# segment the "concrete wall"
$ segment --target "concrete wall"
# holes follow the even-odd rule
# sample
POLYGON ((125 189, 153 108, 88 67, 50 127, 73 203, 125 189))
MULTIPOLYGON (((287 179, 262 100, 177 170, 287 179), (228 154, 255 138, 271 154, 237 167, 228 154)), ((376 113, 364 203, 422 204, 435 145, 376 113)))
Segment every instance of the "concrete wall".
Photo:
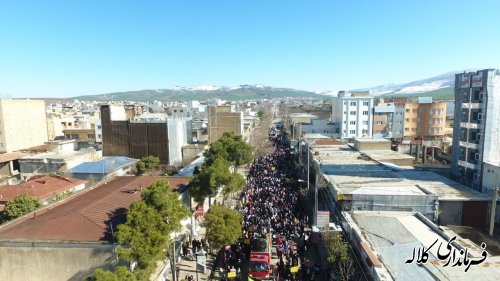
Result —
POLYGON ((208 125, 209 139, 209 143, 215 142, 219 138, 226 132, 233 132, 237 134, 242 135, 243 131, 243 112, 231 112, 231 107, 227 106, 209 106, 209 118, 208 125))
POLYGON ((441 225, 461 225, 462 223, 462 202, 458 201, 440 201, 439 203, 438 224, 441 225))
POLYGON ((0 100, 0 152, 11 152, 32 147, 42 144, 48 140, 47 117, 46 119, 45 102, 42 100, 0 100))
POLYGON ((376 141, 370 141, 366 142, 355 140, 354 142, 354 146, 356 150, 360 151, 379 150, 391 150, 391 142, 389 141, 384 140, 376 141))
POLYGON ((64 281, 68 280, 73 281, 80 281, 84 278, 92 274, 95 269, 103 267, 107 269, 111 269, 113 265, 114 257, 111 244, 71 243, 15 242, 0 242, 0 275, 2 281, 17 281, 21 280, 40 281, 50 280, 53 281, 64 281))

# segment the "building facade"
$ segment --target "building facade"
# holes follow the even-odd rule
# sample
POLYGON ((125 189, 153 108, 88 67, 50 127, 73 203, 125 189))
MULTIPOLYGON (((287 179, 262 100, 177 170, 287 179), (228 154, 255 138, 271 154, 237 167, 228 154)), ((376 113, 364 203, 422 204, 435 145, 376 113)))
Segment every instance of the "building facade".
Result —
POLYGON ((485 162, 499 162, 500 156, 500 71, 495 69, 487 69, 474 72, 456 74, 455 83, 455 113, 452 152, 452 173, 455 179, 477 190, 486 191, 481 189, 482 183, 482 176, 484 169, 485 162))
POLYGON ((182 147, 188 143, 188 135, 191 136, 191 118, 170 118, 156 114, 144 113, 144 119, 139 116, 129 119, 123 108, 106 105, 101 106, 103 146, 103 156, 124 156, 139 159, 148 156, 154 156, 159 157, 161 162, 167 164, 172 165, 179 164, 182 160, 182 147))
POLYGON ((218 139, 226 132, 233 132, 240 135, 243 135, 244 128, 243 119, 243 112, 237 112, 230 106, 208 106, 208 139, 209 143, 213 143, 218 139))
POLYGON ((45 102, 42 100, 22 100, 0 99, 0 153, 9 152, 25 149, 42 144, 48 140, 47 121, 45 107, 45 102))
POLYGON ((369 95, 369 92, 358 92, 348 93, 344 91, 340 91, 337 98, 337 106, 331 109, 336 108, 337 110, 340 132, 342 139, 365 138, 372 138, 373 120, 373 97, 369 95))
POLYGON ((391 138, 400 139, 403 137, 404 125, 404 106, 396 104, 393 102, 389 102, 385 103, 382 99, 374 108, 373 119, 373 138, 391 138))

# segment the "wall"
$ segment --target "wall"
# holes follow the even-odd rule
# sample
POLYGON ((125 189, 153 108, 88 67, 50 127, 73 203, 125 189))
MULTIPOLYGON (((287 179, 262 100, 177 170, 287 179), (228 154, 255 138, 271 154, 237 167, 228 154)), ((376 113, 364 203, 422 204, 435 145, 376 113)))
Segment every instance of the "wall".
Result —
POLYGON ((209 108, 209 119, 208 123, 209 139, 209 143, 215 142, 219 138, 226 132, 233 132, 240 135, 243 133, 243 112, 231 112, 231 107, 227 106, 216 107, 211 105, 209 108))
POLYGON ((63 280, 80 281, 84 278, 92 274, 95 269, 101 267, 111 270, 114 260, 114 256, 112 250, 112 245, 107 244, 77 243, 71 243, 13 242, 0 242, 0 274, 2 281, 17 281, 21 280, 40 281, 50 280, 55 281, 63 280))
POLYGON ((439 201, 439 205, 438 222, 439 225, 462 225, 462 202, 458 201, 439 201))
POLYGON ((391 142, 389 141, 384 140, 376 141, 372 141, 366 142, 355 140, 354 142, 354 146, 356 150, 360 151, 379 150, 391 150, 391 142))
POLYGON ((48 141, 48 134, 47 121, 45 107, 45 102, 42 100, 14 100, 2 99, 0 102, 0 152, 11 152, 36 146, 48 141))
POLYGON ((294 125, 298 128, 305 134, 311 134, 313 133, 329 135, 333 134, 337 135, 339 131, 338 125, 330 122, 327 120, 321 119, 317 119, 315 120, 311 120, 311 124, 308 124, 294 125))
POLYGON ((404 119, 405 117, 404 126, 404 132, 403 134, 405 138, 414 138, 417 136, 417 132, 418 108, 418 103, 407 103, 405 104, 405 108, 404 119))

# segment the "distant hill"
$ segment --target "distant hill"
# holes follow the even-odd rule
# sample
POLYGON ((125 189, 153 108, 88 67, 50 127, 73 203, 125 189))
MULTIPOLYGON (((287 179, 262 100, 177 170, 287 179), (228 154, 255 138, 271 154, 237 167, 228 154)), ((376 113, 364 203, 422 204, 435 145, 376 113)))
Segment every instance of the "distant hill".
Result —
POLYGON ((225 100, 240 100, 268 98, 291 97, 303 97, 322 98, 324 97, 313 92, 286 88, 277 88, 259 85, 242 85, 236 88, 209 86, 202 86, 191 88, 178 87, 171 89, 143 90, 135 91, 119 92, 104 94, 73 97, 74 99, 100 101, 151 101, 155 100, 162 101, 191 100, 204 100, 214 98, 219 98, 225 100))
MULTIPOLYGON (((419 96, 431 96, 435 99, 444 100, 449 100, 454 99, 454 88, 455 74, 463 71, 453 71, 447 73, 429 78, 402 84, 391 84, 381 85, 369 88, 359 89, 357 90, 368 90, 374 95, 384 97, 396 97, 419 96)), ((475 71, 477 69, 468 69, 464 71, 475 71)))

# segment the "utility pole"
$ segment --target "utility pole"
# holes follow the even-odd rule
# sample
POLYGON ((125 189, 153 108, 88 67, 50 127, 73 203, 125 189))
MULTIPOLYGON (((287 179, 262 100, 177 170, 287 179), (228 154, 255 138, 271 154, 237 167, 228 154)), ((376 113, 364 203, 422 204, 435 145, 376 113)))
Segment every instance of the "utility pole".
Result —
POLYGON ((176 240, 176 232, 174 232, 173 250, 173 266, 172 271, 173 277, 173 281, 177 281, 177 277, 176 262, 176 246, 175 248, 176 240))
POLYGON ((499 187, 496 187, 492 189, 493 195, 493 199, 492 203, 490 221, 490 225, 489 232, 490 236, 493 236, 495 220, 495 215, 497 202, 498 192, 500 189, 499 187))

